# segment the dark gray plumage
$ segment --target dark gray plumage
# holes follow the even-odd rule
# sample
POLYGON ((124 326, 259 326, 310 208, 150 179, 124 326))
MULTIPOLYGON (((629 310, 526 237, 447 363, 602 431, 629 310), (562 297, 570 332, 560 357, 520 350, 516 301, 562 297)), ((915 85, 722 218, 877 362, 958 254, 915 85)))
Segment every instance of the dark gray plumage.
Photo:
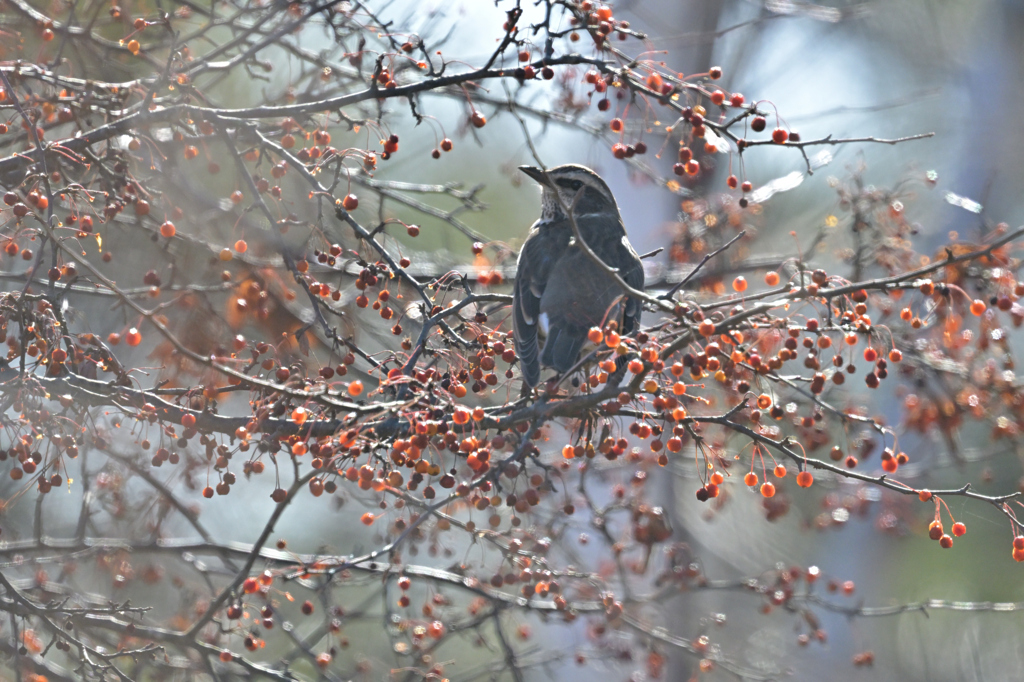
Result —
POLYGON ((590 169, 577 164, 567 164, 546 171, 524 166, 519 169, 541 184, 543 191, 541 217, 532 227, 519 255, 513 298, 513 331, 524 379, 528 386, 537 386, 542 365, 565 373, 576 363, 590 328, 615 319, 623 333, 630 333, 636 328, 641 311, 640 301, 623 295, 621 287, 573 241, 573 229, 556 196, 566 208, 571 207, 576 196, 582 190, 574 211, 576 223, 586 244, 633 289, 643 290, 644 271, 639 257, 628 241, 614 197, 602 179, 590 169), (542 344, 538 332, 546 332, 542 344))

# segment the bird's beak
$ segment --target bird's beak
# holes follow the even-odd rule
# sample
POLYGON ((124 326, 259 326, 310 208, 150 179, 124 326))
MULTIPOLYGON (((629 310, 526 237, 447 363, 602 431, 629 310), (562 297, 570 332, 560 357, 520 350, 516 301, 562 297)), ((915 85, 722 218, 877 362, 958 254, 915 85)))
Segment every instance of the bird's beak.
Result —
POLYGON ((547 187, 551 187, 551 184, 544 170, 536 167, 523 165, 519 167, 519 170, 540 184, 547 187))

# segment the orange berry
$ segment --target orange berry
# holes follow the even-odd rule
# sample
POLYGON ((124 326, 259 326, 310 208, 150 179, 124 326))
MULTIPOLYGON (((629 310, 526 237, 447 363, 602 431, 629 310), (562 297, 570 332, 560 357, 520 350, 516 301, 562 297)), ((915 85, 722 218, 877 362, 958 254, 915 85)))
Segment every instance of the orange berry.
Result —
POLYGON ((798 486, 806 488, 811 486, 813 482, 813 475, 808 471, 802 471, 797 475, 796 479, 798 486))
POLYGON ((743 292, 748 288, 748 284, 745 278, 741 276, 737 276, 734 280, 732 285, 734 290, 737 292, 743 292))
POLYGON ((715 331, 715 327, 714 323, 709 320, 705 320, 701 322, 698 328, 700 334, 705 337, 709 337, 713 335, 715 331))
POLYGON ((770 271, 765 274, 764 280, 767 285, 771 286, 775 286, 779 284, 780 280, 779 274, 775 271, 770 271))
POLYGON ((588 337, 591 342, 597 344, 601 343, 604 339, 604 335, 601 329, 597 327, 592 327, 588 333, 588 337))
POLYGON ((757 474, 753 472, 748 472, 744 477, 744 483, 749 487, 757 486, 758 480, 757 474))
POLYGON ((129 346, 138 346, 141 342, 142 337, 140 332, 134 327, 130 328, 126 337, 126 341, 129 346))
POLYGON ((766 482, 761 485, 760 491, 763 497, 770 498, 774 496, 775 492, 775 487, 771 482, 766 482))
POLYGON ((986 308, 986 304, 981 300, 975 299, 970 306, 970 310, 973 315, 977 316, 981 316, 985 312, 986 308))
POLYGON ((344 197, 343 202, 343 206, 346 211, 354 211, 358 206, 358 198, 353 194, 349 194, 344 197))
POLYGON ((642 362, 637 359, 633 359, 635 360, 630 361, 628 367, 629 371, 634 374, 639 374, 643 372, 644 366, 642 362))
POLYGON ((235 251, 239 253, 246 253, 248 246, 245 240, 240 239, 235 242, 234 247, 235 251))
POLYGON ((175 236, 176 232, 176 228, 174 224, 170 221, 165 221, 160 227, 160 235, 166 238, 171 238, 175 236))
POLYGON ((964 523, 960 522, 955 522, 952 527, 952 532, 953 536, 958 537, 962 537, 966 532, 966 527, 964 523))
POLYGON ((195 426, 197 422, 197 419, 195 415, 190 413, 187 413, 182 416, 181 421, 182 426, 186 428, 191 428, 195 426))
POLYGON ((761 394, 757 399, 757 405, 759 409, 764 410, 769 409, 772 405, 772 400, 770 396, 766 394, 761 394))
POLYGON ((300 425, 304 423, 308 417, 308 412, 304 407, 300 406, 294 409, 291 415, 292 419, 296 424, 300 425))
POLYGON ((724 481, 724 476, 720 471, 715 471, 710 478, 710 482, 715 485, 721 485, 724 481))
POLYGON ((440 639, 444 635, 445 627, 443 623, 439 621, 433 621, 427 628, 427 634, 434 639, 440 639))
POLYGON ((783 478, 787 475, 787 471, 785 466, 781 464, 777 464, 773 471, 774 475, 779 478, 783 478))
POLYGON ((359 396, 363 391, 363 385, 361 381, 357 380, 351 382, 348 386, 348 393, 353 396, 359 396))
POLYGON ((360 519, 363 524, 368 526, 374 524, 375 517, 373 513, 367 512, 362 515, 360 519))

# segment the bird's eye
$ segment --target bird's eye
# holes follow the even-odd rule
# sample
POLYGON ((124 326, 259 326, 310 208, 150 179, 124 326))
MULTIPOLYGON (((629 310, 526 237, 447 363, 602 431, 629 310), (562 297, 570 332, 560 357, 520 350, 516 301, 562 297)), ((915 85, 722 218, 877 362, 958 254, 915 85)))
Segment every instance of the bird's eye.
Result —
POLYGON ((583 183, 579 180, 571 180, 568 184, 572 190, 579 190, 582 186, 583 183))

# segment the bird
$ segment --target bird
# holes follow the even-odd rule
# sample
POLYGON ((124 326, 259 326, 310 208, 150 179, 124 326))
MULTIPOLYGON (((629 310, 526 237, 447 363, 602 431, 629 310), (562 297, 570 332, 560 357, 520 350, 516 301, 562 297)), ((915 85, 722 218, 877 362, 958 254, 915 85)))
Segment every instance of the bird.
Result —
POLYGON ((576 164, 565 164, 546 170, 522 165, 518 168, 542 187, 541 217, 532 225, 518 257, 512 304, 513 335, 525 386, 534 387, 538 384, 542 365, 563 374, 573 367, 592 327, 601 327, 614 319, 621 333, 630 334, 638 327, 642 301, 625 293, 607 269, 613 269, 634 291, 644 288, 644 271, 640 257, 629 242, 615 198, 604 180, 590 168, 576 164), (577 242, 566 210, 571 210, 582 239, 608 268, 603 268, 590 257, 577 242))

